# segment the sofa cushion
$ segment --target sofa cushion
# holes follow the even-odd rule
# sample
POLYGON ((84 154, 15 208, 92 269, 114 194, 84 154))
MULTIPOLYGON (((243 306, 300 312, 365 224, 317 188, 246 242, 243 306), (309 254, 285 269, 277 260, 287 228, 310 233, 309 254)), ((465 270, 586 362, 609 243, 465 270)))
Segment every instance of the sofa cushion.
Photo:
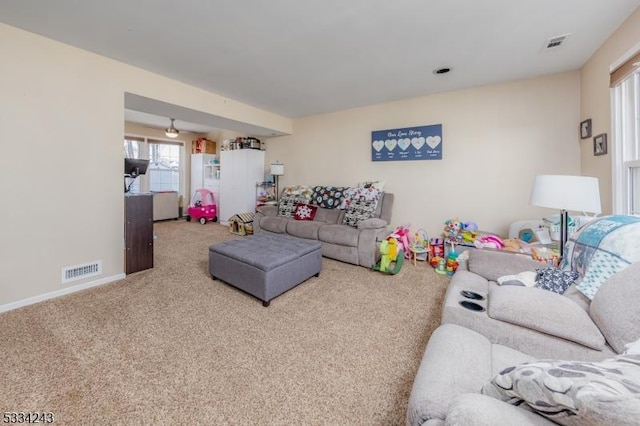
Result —
POLYGON ((635 262, 640 261, 640 218, 620 215, 612 215, 596 219, 586 224, 570 237, 566 245, 563 260, 561 264, 562 269, 577 271, 583 278, 577 288, 590 299, 593 299, 601 284, 612 275, 635 262))
POLYGON ((309 221, 313 220, 315 216, 318 209, 317 206, 300 203, 297 203, 294 215, 294 220, 309 221))
POLYGON ((482 393, 515 405, 523 404, 534 411, 562 425, 599 425, 603 424, 636 425, 640 415, 640 355, 620 355, 600 362, 587 362, 552 360, 546 360, 518 365, 507 368, 494 377, 489 383, 483 386, 482 393))
POLYGON ((480 426, 507 425, 530 426, 553 426, 557 424, 533 412, 504 402, 489 396, 476 393, 466 393, 457 396, 453 399, 448 411, 445 425, 467 425, 480 426))
POLYGON ((491 318, 517 325, 575 342, 597 350, 603 350, 605 343, 605 339, 587 313, 572 301, 565 297, 542 289, 513 286, 492 286, 489 292, 488 314, 491 318))
POLYGON ((360 231, 355 228, 349 226, 334 224, 328 224, 321 227, 318 232, 318 237, 321 241, 337 245, 357 247, 359 235, 360 231))
POLYGON ((636 262, 627 268, 610 277, 599 289, 590 305, 590 314, 593 320, 598 326, 609 344, 619 353, 623 351, 625 345, 640 338, 640 310, 637 305, 640 301, 640 262, 636 262))
POLYGON ((498 278, 507 275, 511 275, 518 274, 524 271, 533 271, 541 266, 542 264, 533 260, 531 257, 518 254, 498 252, 479 249, 469 249, 468 270, 477 274, 491 281, 497 281, 498 278))
POLYGON ((341 204, 344 197, 344 191, 348 188, 344 187, 324 186, 316 186, 313 188, 313 192, 310 203, 315 204, 321 207, 331 209, 338 208, 341 204))
POLYGON ((286 227, 288 222, 292 221, 292 219, 280 216, 266 216, 260 219, 260 228, 270 232, 284 234, 286 231, 286 227))
POLYGON ((319 207, 313 220, 333 224, 337 224, 340 217, 343 211, 336 209, 327 209, 319 207))
POLYGON ((286 233, 289 235, 301 238, 307 239, 311 239, 318 240, 318 232, 321 227, 325 225, 325 223, 317 221, 304 221, 288 220, 286 226, 286 233))

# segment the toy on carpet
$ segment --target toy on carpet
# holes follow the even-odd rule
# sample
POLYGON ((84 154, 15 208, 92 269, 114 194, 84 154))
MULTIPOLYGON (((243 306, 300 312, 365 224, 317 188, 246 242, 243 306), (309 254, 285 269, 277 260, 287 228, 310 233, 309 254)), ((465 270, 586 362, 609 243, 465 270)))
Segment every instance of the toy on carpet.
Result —
POLYGON ((446 270, 446 274, 450 276, 454 274, 458 267, 458 261, 457 263, 458 254, 455 250, 455 247, 453 243, 447 257, 446 264, 445 263, 446 270))
POLYGON ((444 242, 442 238, 434 237, 432 238, 431 238, 429 246, 430 248, 431 257, 440 257, 444 256, 444 242))
POLYGON ((410 249, 414 256, 416 260, 426 261, 429 257, 428 255, 430 250, 428 237, 424 229, 421 229, 414 233, 414 239, 411 244, 410 249))
POLYGON ((404 254, 397 240, 391 236, 380 243, 380 249, 381 257, 380 261, 372 266, 372 269, 385 273, 393 275, 398 273, 401 269, 404 259, 404 254))
POLYGON ((408 225, 401 225, 396 228, 389 236, 397 241, 399 250, 401 250, 405 258, 410 258, 410 245, 411 247, 410 239, 411 231, 408 225))

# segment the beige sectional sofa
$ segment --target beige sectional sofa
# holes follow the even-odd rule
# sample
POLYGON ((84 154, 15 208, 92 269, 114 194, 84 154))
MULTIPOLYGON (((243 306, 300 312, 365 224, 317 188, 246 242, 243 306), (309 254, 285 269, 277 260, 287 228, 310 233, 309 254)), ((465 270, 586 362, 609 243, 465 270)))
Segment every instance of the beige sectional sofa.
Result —
POLYGON ((373 217, 360 221, 356 226, 352 226, 343 224, 345 209, 319 207, 313 220, 297 220, 293 217, 286 217, 279 214, 278 206, 268 205, 258 207, 254 219, 254 233, 267 233, 289 235, 301 238, 320 241, 322 245, 322 254, 326 257, 361 266, 370 267, 380 259, 379 242, 386 238, 390 232, 389 227, 391 220, 394 197, 393 193, 383 193, 381 198, 378 202, 373 217))
POLYGON ((563 424, 577 425, 600 424, 636 424, 640 416, 640 348, 624 353, 633 345, 640 346, 640 246, 637 242, 640 235, 640 219, 610 216, 601 218, 584 226, 570 239, 565 255, 565 271, 579 271, 579 279, 562 294, 532 287, 497 284, 498 278, 546 267, 520 255, 474 250, 469 251, 469 258, 453 276, 446 295, 441 324, 431 336, 414 381, 407 412, 406 425, 483 425, 506 424, 532 425, 563 424), (483 310, 473 311, 460 306, 460 302, 471 300, 462 291, 471 291, 480 295, 481 300, 472 300, 483 310), (582 295, 591 291, 591 281, 596 274, 602 280, 590 299, 582 295), (614 236, 613 229, 621 232, 614 236))

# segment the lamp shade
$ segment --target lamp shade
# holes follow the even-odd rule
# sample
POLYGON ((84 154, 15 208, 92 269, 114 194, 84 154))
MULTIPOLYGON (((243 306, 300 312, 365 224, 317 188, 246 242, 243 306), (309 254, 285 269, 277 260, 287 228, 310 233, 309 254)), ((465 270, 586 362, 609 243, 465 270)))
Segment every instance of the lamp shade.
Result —
POLYGON ((601 208, 598 179, 594 177, 582 176, 558 175, 540 175, 535 177, 530 200, 530 204, 541 207, 598 214, 601 213, 601 208))
POLYGON ((284 175, 284 166, 283 164, 275 163, 270 165, 270 174, 275 176, 279 176, 284 175))
POLYGON ((171 126, 165 129, 165 134, 166 136, 171 138, 175 138, 179 135, 179 131, 175 128, 174 124, 174 120, 175 119, 171 118, 171 126))

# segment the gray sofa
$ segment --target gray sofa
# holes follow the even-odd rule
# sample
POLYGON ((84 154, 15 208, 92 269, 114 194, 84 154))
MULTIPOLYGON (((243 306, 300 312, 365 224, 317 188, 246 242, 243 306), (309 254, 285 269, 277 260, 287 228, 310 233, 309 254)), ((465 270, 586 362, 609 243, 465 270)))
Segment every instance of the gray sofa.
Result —
POLYGON ((278 216, 278 206, 269 205, 261 206, 256 209, 253 225, 255 233, 263 233, 284 234, 306 239, 321 241, 323 256, 349 263, 366 267, 371 267, 380 259, 379 242, 388 237, 394 199, 394 193, 384 193, 382 198, 378 204, 374 217, 362 221, 355 227, 342 224, 345 211, 338 209, 329 209, 320 207, 312 221, 300 221, 290 217, 278 216))
MULTIPOLYGON (((640 340, 640 262, 636 262, 608 277, 590 300, 577 291, 574 285, 562 295, 538 288, 498 285, 497 278, 545 266, 524 256, 471 249, 468 261, 463 263, 452 278, 445 299, 441 324, 431 336, 415 378, 408 405, 406 421, 408 425, 483 425, 506 424, 532 425, 555 424, 547 418, 526 409, 527 403, 516 406, 486 395, 480 391, 502 371, 508 376, 514 367, 525 368, 522 364, 535 362, 535 367, 544 360, 562 360, 566 364, 577 363, 580 369, 591 371, 605 360, 620 358, 627 344, 640 340), (468 299, 460 293, 466 290, 480 294, 484 298, 475 302, 486 310, 474 311, 461 307, 460 302, 468 299)), ((638 394, 626 400, 622 398, 578 404, 578 415, 559 412, 553 415, 563 416, 561 424, 635 424, 640 416, 640 384, 631 381, 630 389, 636 386, 638 394), (629 405, 621 409, 616 403, 629 405)), ((640 356, 636 370, 640 375, 640 356)))

